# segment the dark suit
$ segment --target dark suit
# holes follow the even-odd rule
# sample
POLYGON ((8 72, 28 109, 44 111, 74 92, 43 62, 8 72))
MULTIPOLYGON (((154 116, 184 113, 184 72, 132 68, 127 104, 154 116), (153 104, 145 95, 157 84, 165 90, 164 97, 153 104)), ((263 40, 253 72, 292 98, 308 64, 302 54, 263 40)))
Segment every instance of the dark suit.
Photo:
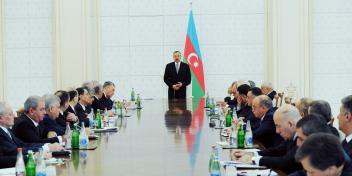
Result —
POLYGON ((85 106, 85 111, 82 106, 82 105, 78 103, 75 107, 77 117, 79 118, 80 124, 80 126, 82 122, 84 122, 85 127, 89 127, 89 121, 88 116, 91 110, 86 107, 85 106))
POLYGON ((52 131, 56 132, 57 135, 61 136, 65 134, 65 131, 66 127, 63 127, 56 122, 57 121, 52 119, 46 114, 43 120, 39 123, 44 127, 46 131, 52 131))
POLYGON ((0 146, 0 169, 7 168, 15 167, 17 158, 16 156, 18 155, 5 155, 6 152, 2 150, 4 150, 4 146, 0 146))
POLYGON ((43 146, 43 144, 41 143, 25 143, 19 139, 14 135, 10 129, 8 129, 9 132, 11 136, 11 139, 10 137, 1 127, 0 129, 0 144, 3 148, 4 155, 11 156, 16 156, 17 154, 17 148, 23 148, 23 153, 25 153, 25 155, 28 151, 29 150, 36 152, 40 149, 39 148, 43 146))
POLYGON ((103 105, 103 109, 100 110, 106 110, 104 109, 110 110, 112 109, 114 102, 110 99, 112 98, 108 98, 104 93, 103 95, 99 100, 99 102, 103 105))
POLYGON ((268 94, 267 96, 271 98, 273 101, 275 97, 275 96, 277 93, 277 92, 273 90, 273 91, 268 94))
POLYGON ((48 132, 43 126, 39 125, 36 128, 35 126, 29 117, 23 113, 16 121, 12 129, 16 137, 27 143, 52 143, 59 142, 59 139, 56 137, 51 138, 47 138, 47 134, 48 132))
POLYGON ((283 140, 281 136, 276 133, 276 128, 273 119, 274 110, 272 108, 268 110, 263 119, 259 123, 259 125, 257 129, 253 131, 253 139, 256 140, 257 140, 262 143, 265 147, 265 148, 269 148, 278 145, 283 140))
POLYGON ((102 111, 106 110, 105 109, 104 105, 102 104, 96 96, 95 95, 91 106, 93 109, 95 114, 96 114, 98 109, 102 111))
MULTIPOLYGON (((76 111, 77 110, 75 110, 70 106, 72 105, 68 106, 69 107, 65 110, 64 115, 66 121, 67 121, 67 117, 69 113, 73 113, 76 117, 77 116, 76 111)), ((70 121, 69 121, 71 129, 72 127, 73 129, 73 127, 76 122, 70 121)), ((78 123, 80 122, 78 121, 77 121, 78 123)), ((65 126, 66 128, 66 123, 65 126)))
POLYGON ((227 97, 226 98, 225 96, 224 101, 228 104, 229 108, 233 110, 233 108, 237 106, 237 99, 235 98, 233 99, 232 100, 230 96, 227 97))
POLYGON ((342 143, 342 146, 347 155, 351 158, 352 158, 352 140, 347 143, 346 139, 344 139, 342 143))
POLYGON ((278 146, 261 151, 258 152, 259 155, 264 156, 259 160, 259 165, 263 166, 267 166, 267 167, 280 170, 288 174, 292 173, 299 170, 303 169, 302 165, 301 164, 296 162, 294 157, 297 149, 296 142, 296 140, 290 139, 291 140, 282 141, 278 146))
POLYGON ((171 62, 166 65, 164 75, 164 82, 167 84, 168 88, 168 98, 170 99, 186 98, 186 86, 188 86, 191 82, 191 76, 190 69, 188 65, 182 62, 180 62, 179 70, 177 74, 175 63, 176 62, 171 62), (179 90, 175 90, 171 87, 177 83, 180 82, 182 83, 182 88, 181 86, 179 90))
POLYGON ((66 118, 63 111, 62 115, 60 111, 59 116, 55 121, 57 122, 57 124, 64 128, 66 128, 66 118))

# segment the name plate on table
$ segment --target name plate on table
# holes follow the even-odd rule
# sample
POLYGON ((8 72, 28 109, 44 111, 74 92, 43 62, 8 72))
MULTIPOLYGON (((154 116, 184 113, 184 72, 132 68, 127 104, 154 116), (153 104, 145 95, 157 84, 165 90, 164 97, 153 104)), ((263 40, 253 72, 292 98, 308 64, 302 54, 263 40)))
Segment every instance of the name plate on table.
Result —
POLYGON ((97 145, 95 145, 91 144, 93 145, 88 145, 88 147, 86 148, 81 148, 81 147, 78 149, 73 149, 70 147, 64 149, 71 150, 95 150, 97 147, 97 145))
MULTIPOLYGON (((217 142, 217 144, 219 144, 222 148, 223 149, 239 149, 237 146, 233 145, 231 145, 227 142, 217 142)), ((253 147, 245 147, 240 149, 257 149, 260 147, 256 145, 251 146, 253 147)))
POLYGON ((101 129, 90 129, 94 132, 97 133, 112 132, 117 132, 118 130, 118 128, 116 127, 105 127, 101 129))

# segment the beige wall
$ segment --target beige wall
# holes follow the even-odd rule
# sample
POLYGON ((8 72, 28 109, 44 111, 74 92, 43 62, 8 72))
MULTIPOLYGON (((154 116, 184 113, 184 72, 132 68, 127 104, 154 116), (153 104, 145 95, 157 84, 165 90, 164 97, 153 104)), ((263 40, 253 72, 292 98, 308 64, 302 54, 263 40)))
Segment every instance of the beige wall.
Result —
MULTIPOLYGON (((297 89, 297 97, 309 95, 310 84, 309 67, 309 31, 310 27, 309 16, 309 1, 303 0, 266 0, 266 16, 265 20, 266 28, 265 44, 266 68, 266 79, 273 82, 275 87, 279 90, 284 90, 291 82, 297 89)), ((99 0, 61 0, 55 2, 55 31, 53 35, 55 35, 56 50, 55 67, 56 84, 55 89, 66 88, 72 86, 76 86, 86 80, 101 80, 100 35, 100 22, 98 17, 100 5, 99 0)), ((3 52, 2 42, 3 40, 2 31, 0 31, 0 99, 3 99, 5 93, 3 87, 3 78, 5 73, 3 67, 3 52)), ((1 29, 3 29, 3 11, 1 11, 1 29)), ((4 2, 1 0, 1 6, 4 2)))

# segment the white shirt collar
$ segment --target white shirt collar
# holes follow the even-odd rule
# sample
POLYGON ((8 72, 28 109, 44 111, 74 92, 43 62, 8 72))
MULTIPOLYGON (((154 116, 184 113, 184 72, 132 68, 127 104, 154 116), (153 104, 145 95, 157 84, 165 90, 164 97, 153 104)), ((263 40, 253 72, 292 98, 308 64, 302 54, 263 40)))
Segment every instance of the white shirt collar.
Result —
POLYGON ((39 124, 28 116, 29 115, 25 114, 27 118, 29 118, 33 123, 36 128, 39 124))
POLYGON ((63 115, 64 115, 63 111, 60 110, 60 114, 63 115))
POLYGON ((69 105, 73 110, 75 113, 75 108, 71 105, 69 105))
POLYGON ((83 105, 79 103, 83 110, 85 111, 86 109, 87 108, 83 105))
POLYGON ((7 128, 6 128, 1 125, 0 124, 0 128, 8 134, 10 134, 7 128))
POLYGON ((345 138, 347 143, 349 143, 352 139, 352 134, 349 135, 345 137, 347 138, 345 138))

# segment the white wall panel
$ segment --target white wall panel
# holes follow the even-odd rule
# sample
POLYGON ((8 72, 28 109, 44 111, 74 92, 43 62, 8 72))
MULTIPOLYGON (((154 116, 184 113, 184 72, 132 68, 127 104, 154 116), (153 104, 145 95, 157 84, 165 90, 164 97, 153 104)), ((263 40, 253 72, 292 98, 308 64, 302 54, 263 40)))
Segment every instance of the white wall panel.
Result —
MULTIPOLYGON (((141 88, 144 96, 151 97, 167 97, 167 89, 163 81, 165 65, 172 61, 172 51, 179 50, 183 53, 188 24, 189 2, 172 0, 168 1, 158 0, 145 0, 141 1, 131 0, 122 3, 121 1, 101 0, 101 8, 102 64, 102 80, 116 80, 118 97, 129 96, 132 87, 141 88), (113 65, 121 65, 116 69, 112 69, 113 65), (126 26, 126 17, 129 21, 126 26), (131 48, 126 52, 126 47, 131 48)), ((237 79, 250 79, 258 82, 263 79, 264 71, 264 1, 258 0, 249 2, 244 0, 237 1, 223 0, 218 2, 208 0, 202 1, 195 0, 192 6, 206 77, 206 86, 213 95, 219 97, 225 96, 228 85, 237 79), (260 65, 260 67, 253 66, 260 65)), ((192 93, 189 88, 188 97, 192 93)))
POLYGON ((23 106, 23 103, 26 98, 31 95, 41 95, 53 92, 53 85, 54 81, 53 74, 53 20, 52 16, 53 12, 53 1, 47 0, 5 0, 4 3, 5 17, 4 15, 5 31, 5 44, 4 48, 5 52, 6 67, 5 80, 6 78, 5 96, 7 101, 16 109, 23 106))
POLYGON ((163 27, 162 29, 163 23, 163 18, 159 16, 155 17, 130 17, 129 20, 130 44, 133 45, 161 45, 163 40, 162 38, 163 34, 163 27))
POLYGON ((331 104, 335 116, 337 115, 339 108, 341 99, 347 95, 351 95, 352 79, 352 70, 350 69, 352 65, 352 2, 347 0, 332 1, 322 0, 313 0, 313 7, 312 50, 312 90, 314 98, 326 100, 331 104))
POLYGON ((127 17, 106 17, 101 20, 102 25, 102 44, 105 46, 128 46, 130 41, 129 34, 129 18, 127 17))

